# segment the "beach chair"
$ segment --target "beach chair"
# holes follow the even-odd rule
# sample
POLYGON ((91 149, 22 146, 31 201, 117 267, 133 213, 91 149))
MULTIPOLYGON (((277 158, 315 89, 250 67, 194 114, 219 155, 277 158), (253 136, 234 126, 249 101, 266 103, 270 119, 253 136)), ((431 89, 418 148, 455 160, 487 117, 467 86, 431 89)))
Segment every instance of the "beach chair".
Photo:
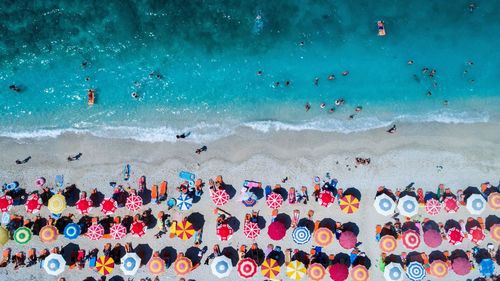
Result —
POLYGON ((294 210, 293 213, 292 221, 291 226, 292 228, 296 228, 300 218, 300 211, 298 210, 294 210))
POLYGON ((158 197, 161 201, 162 200, 166 199, 168 185, 167 181, 162 181, 160 184, 159 188, 159 192, 158 197))
POLYGON ((170 238, 174 238, 175 236, 176 229, 177 223, 177 221, 173 220, 169 229, 169 236, 170 238))
POLYGON ((151 200, 157 203, 159 202, 158 199, 158 185, 154 184, 153 184, 151 188, 151 200))

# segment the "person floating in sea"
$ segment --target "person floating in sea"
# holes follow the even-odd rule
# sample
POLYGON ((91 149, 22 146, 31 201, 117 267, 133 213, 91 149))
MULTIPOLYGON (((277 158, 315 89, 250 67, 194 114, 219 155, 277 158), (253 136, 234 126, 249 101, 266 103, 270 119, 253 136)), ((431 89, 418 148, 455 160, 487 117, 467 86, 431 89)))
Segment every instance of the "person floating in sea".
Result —
POLYGON ((179 135, 176 135, 176 138, 179 139, 184 139, 190 135, 190 132, 186 132, 188 133, 183 133, 179 135))
POLYGON ((18 160, 14 161, 17 163, 15 164, 24 164, 28 162, 31 158, 31 156, 29 156, 23 160, 16 159, 18 160))
POLYGON ((340 99, 335 100, 335 105, 338 106, 343 105, 345 104, 345 100, 342 98, 338 98, 340 99))
POLYGON ((431 91, 427 91, 426 95, 428 96, 432 96, 432 92, 431 91))
POLYGON ((263 73, 263 71, 261 70, 259 70, 255 73, 259 76, 261 76, 263 73))
POLYGON ((131 93, 131 96, 135 99, 139 99, 140 97, 140 95, 136 92, 135 91, 131 93))
POLYGON ((477 7, 475 3, 470 3, 468 7, 470 13, 474 12, 474 11, 477 7))
POLYGON ((9 89, 15 92, 21 92, 21 88, 17 86, 14 84, 13 84, 9 86, 9 89))
POLYGON ((392 127, 387 130, 388 133, 395 133, 396 131, 396 126, 395 123, 392 127))
POLYGON ((346 70, 342 72, 343 77, 344 76, 347 76, 349 73, 350 72, 346 70))
POLYGON ((291 82, 288 80, 286 81, 285 82, 285 86, 290 86, 291 82))
POLYGON ((355 108, 355 112, 361 112, 362 110, 362 106, 358 106, 355 108))
POLYGON ((309 102, 307 102, 305 106, 306 113, 307 112, 311 109, 311 106, 309 102))
POLYGON ((314 80, 314 85, 317 86, 319 85, 319 79, 317 76, 314 80))
POLYGON ((326 102, 325 104, 324 102, 320 104, 320 108, 322 109, 326 107, 326 102))
POLYGON ((207 146, 203 145, 205 146, 203 146, 195 151, 195 153, 200 154, 201 154, 201 152, 207 151, 207 146))
POLYGON ((410 60, 407 61, 408 66, 409 65, 413 65, 414 63, 414 61, 410 59, 410 60))
POLYGON ((331 81, 336 79, 336 78, 334 74, 330 74, 328 77, 328 81, 329 79, 331 81))

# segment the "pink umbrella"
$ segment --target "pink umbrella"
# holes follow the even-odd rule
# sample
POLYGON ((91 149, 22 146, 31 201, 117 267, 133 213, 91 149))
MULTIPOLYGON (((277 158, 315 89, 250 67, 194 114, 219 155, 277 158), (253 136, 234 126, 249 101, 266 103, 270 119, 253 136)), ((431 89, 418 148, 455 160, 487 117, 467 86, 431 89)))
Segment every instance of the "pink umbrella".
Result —
POLYGON ((458 211, 459 207, 458 203, 456 199, 452 197, 446 197, 444 201, 443 202, 445 211, 449 213, 455 213, 458 211))
POLYGON ((455 245, 460 243, 463 241, 464 237, 464 235, 462 231, 454 227, 452 228, 450 228, 447 233, 448 236, 448 240, 451 245, 455 245))
POLYGON ((354 248, 357 242, 357 238, 355 234, 353 232, 349 231, 345 231, 341 233, 339 240, 339 244, 345 249, 350 249, 354 248))
POLYGON ((7 195, 5 195, 0 197, 0 212, 8 212, 10 209, 13 203, 13 201, 11 197, 7 195))
POLYGON ((426 204, 425 209, 428 214, 432 215, 436 215, 440 213, 441 207, 441 202, 433 198, 432 198, 426 202, 426 204))
POLYGON ((471 264, 466 258, 462 257, 457 257, 459 258, 455 258, 452 262, 452 270, 458 275, 459 275, 463 276, 468 274, 471 270, 471 264))
POLYGON ((86 236, 91 240, 98 240, 103 237, 104 233, 104 228, 102 225, 98 224, 93 224, 87 229, 86 236))
POLYGON ((248 222, 244 224, 244 227, 243 232, 246 237, 250 239, 254 239, 260 235, 260 229, 257 223, 252 222, 248 222))
POLYGON ((269 237, 273 240, 280 240, 284 237, 286 233, 286 229, 282 222, 276 221, 275 221, 271 223, 268 228, 268 233, 269 237))
POLYGON ((485 239, 485 234, 483 230, 477 226, 473 226, 469 231, 469 237, 472 243, 478 244, 479 243, 485 239))
POLYGON ((76 202, 75 206, 78 212, 83 215, 88 214, 92 208, 92 204, 93 205, 91 200, 85 197, 83 197, 76 202))
POLYGON ((112 214, 116 211, 117 207, 117 204, 115 200, 111 198, 106 198, 102 201, 101 206, 101 212, 106 215, 108 215, 112 214))
POLYGON ((43 204, 41 199, 36 193, 32 193, 28 198, 25 204, 26 212, 30 213, 35 214, 39 212, 43 204))
POLYGON ((217 227, 216 232, 217 235, 221 241, 225 241, 229 240, 232 236, 234 231, 233 230, 228 224, 221 224, 221 225, 217 227))
POLYGON ((404 232, 402 238, 403 245, 408 249, 412 250, 417 248, 420 244, 420 238, 419 234, 415 231, 413 230, 408 230, 404 232))
POLYGON ((136 221, 131 224, 130 231, 132 235, 132 236, 136 237, 140 237, 139 238, 145 235, 146 226, 144 222, 140 221, 136 221))
POLYGON ((126 236, 127 232, 127 231, 126 227, 121 224, 115 224, 110 227, 110 234, 112 238, 117 240, 122 239, 126 236))
POLYGON ((127 209, 131 211, 135 211, 139 210, 142 206, 143 205, 143 201, 141 197, 137 195, 129 195, 131 196, 127 197, 126 203, 125 205, 127 209))
POLYGON ((272 209, 277 209, 281 207, 283 203, 283 198, 280 194, 273 192, 270 193, 272 194, 269 194, 266 200, 267 205, 272 209))
POLYGON ((321 192, 320 192, 318 200, 321 206, 327 207, 334 202, 335 197, 334 197, 332 192, 325 190, 321 192))
POLYGON ((210 197, 212 199, 216 206, 221 206, 229 202, 230 198, 228 193, 224 190, 219 189, 212 193, 210 197))
POLYGON ((349 274, 348 269, 348 268, 345 264, 341 263, 337 263, 335 264, 330 266, 328 270, 331 278, 334 281, 343 281, 347 279, 349 274))
POLYGON ((440 246, 442 242, 442 238, 440 233, 437 231, 433 229, 432 229, 425 231, 423 236, 424 242, 426 245, 432 248, 436 248, 440 246))

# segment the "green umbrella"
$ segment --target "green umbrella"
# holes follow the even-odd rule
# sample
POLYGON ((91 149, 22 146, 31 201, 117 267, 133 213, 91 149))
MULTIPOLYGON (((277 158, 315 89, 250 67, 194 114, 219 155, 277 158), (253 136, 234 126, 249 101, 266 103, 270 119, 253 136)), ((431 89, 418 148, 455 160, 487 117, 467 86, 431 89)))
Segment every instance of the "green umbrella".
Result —
POLYGON ((0 245, 4 245, 9 239, 9 234, 7 230, 2 226, 0 228, 0 245))
POLYGON ((25 227, 19 227, 14 233, 14 239, 17 243, 21 244, 25 244, 31 240, 32 236, 32 232, 29 228, 25 227))

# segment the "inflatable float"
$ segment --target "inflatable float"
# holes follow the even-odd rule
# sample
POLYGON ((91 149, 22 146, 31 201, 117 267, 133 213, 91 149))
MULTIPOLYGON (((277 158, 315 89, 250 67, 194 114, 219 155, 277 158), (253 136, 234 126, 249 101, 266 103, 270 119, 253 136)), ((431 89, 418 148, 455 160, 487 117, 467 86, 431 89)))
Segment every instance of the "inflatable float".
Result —
POLYGON ((383 21, 379 21, 377 22, 378 32, 378 36, 384 36, 386 35, 384 23, 383 21))
POLYGON ((95 90, 91 89, 89 89, 88 92, 88 105, 94 105, 95 99, 95 90))
POLYGON ((39 178, 35 180, 35 184, 37 187, 41 187, 46 183, 46 179, 43 177, 39 177, 39 178))
POLYGON ((190 172, 185 171, 181 171, 179 174, 179 177, 184 180, 187 181, 190 187, 194 187, 196 177, 194 176, 196 175, 190 172))

